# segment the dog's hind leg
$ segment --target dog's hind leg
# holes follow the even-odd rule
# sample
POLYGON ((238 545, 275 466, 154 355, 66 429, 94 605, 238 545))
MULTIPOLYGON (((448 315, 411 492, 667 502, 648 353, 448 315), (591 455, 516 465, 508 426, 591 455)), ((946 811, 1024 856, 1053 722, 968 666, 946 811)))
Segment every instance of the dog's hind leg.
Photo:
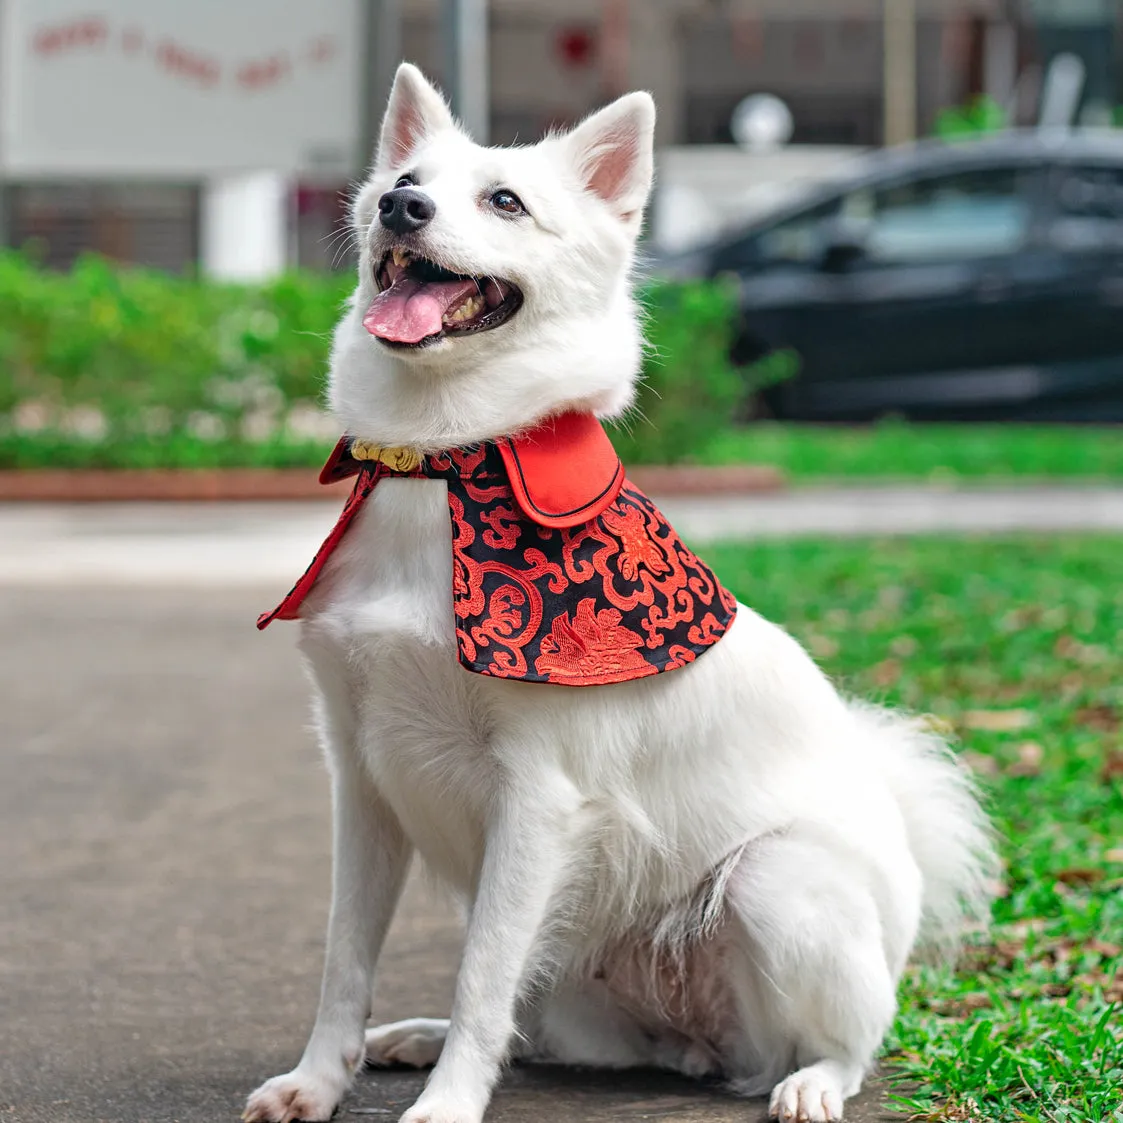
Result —
POLYGON ((797 827, 749 847, 726 888, 731 922, 729 933, 738 952, 731 956, 729 981, 737 999, 744 1055, 731 1066, 734 1089, 750 1096, 771 1092, 770 1114, 783 1122, 831 1123, 842 1118, 844 1100, 857 1092, 895 1013, 896 978, 915 932, 919 911, 919 877, 903 863, 899 877, 884 869, 872 870, 868 862, 815 829, 797 827))
POLYGON ((523 1060, 617 1069, 654 1065, 658 1061, 652 1040, 618 1004, 603 983, 593 979, 580 980, 565 979, 538 1002, 527 1027, 528 1044, 521 1054, 523 1060))
MULTIPOLYGON (((660 1058, 648 1036, 616 1002, 603 984, 595 980, 566 980, 525 1005, 519 1017, 512 1057, 520 1061, 619 1069, 657 1064, 660 1058)), ((446 1019, 413 1018, 366 1030, 366 1064, 375 1067, 401 1064, 419 1068, 433 1066, 439 1058, 451 1023, 446 1019)))
POLYGON ((450 1024, 447 1019, 412 1018, 366 1030, 365 1039, 365 1061, 368 1066, 379 1067, 399 1064, 419 1068, 433 1066, 439 1058, 450 1024))

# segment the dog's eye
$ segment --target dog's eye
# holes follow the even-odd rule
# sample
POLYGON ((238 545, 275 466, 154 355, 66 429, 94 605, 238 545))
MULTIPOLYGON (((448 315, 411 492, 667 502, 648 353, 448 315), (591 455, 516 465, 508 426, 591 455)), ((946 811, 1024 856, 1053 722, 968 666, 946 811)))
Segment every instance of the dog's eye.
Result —
POLYGON ((394 185, 394 188, 401 188, 415 185, 415 180, 410 174, 400 176, 394 185))
POLYGON ((515 215, 526 214, 526 209, 520 199, 511 191, 504 189, 500 189, 491 196, 490 203, 496 209, 508 214, 515 215))

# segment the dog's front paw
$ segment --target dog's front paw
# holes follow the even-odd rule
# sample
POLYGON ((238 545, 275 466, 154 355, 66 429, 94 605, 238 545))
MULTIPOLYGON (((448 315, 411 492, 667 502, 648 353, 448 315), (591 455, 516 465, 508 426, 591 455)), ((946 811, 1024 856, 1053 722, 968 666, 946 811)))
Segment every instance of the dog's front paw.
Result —
POLYGON ((423 1095, 400 1119, 400 1123, 482 1123, 483 1109, 466 1101, 423 1095))
POLYGON ((843 1116, 843 1098, 838 1084, 817 1070, 817 1066, 812 1066, 790 1076, 775 1087, 770 1097, 769 1116, 783 1123, 840 1123, 843 1116))
POLYGON ((270 1079, 249 1096, 242 1118, 245 1123, 321 1123, 331 1119, 344 1090, 337 1081, 325 1078, 299 1069, 270 1079))

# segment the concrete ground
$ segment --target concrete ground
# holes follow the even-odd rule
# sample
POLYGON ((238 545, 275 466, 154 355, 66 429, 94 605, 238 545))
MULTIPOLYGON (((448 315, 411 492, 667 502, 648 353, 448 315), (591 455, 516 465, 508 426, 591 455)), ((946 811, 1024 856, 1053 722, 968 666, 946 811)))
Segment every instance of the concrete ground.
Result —
MULTIPOLYGON (((280 625, 261 636, 253 628, 255 614, 272 603, 310 555, 304 541, 296 565, 262 588, 76 589, 64 583, 58 556, 37 553, 48 587, 0 581, 0 1123, 216 1123, 237 1119, 244 1096, 264 1078, 289 1069, 299 1057, 316 1004, 328 894, 329 851, 327 787, 306 724, 305 691, 294 648, 295 627, 280 625)), ((763 1119, 764 1106, 668 1076, 515 1069, 502 1084, 488 1119, 505 1123, 660 1119, 714 1123, 763 1119)), ((458 928, 447 908, 413 883, 387 949, 375 1006, 376 1019, 447 1012, 458 949, 458 928)), ((422 1078, 416 1073, 364 1074, 342 1107, 340 1119, 396 1118, 418 1092, 422 1078)), ((160 526, 172 536, 168 557, 181 567, 190 561, 200 523, 171 505, 159 511, 160 526)), ((53 511, 39 517, 69 525, 69 544, 56 536, 52 548, 83 550, 83 534, 103 542, 113 529, 53 511)), ((848 1118, 857 1123, 883 1119, 877 1086, 853 1103, 848 1118)), ((11 519, 0 532, 8 574, 22 547, 11 519)), ((152 537, 148 518, 137 517, 133 532, 152 537)), ((230 513, 214 509, 207 517, 220 524, 230 513)))
MULTIPOLYGON (((0 504, 0 583, 34 586, 88 583, 104 586, 273 586, 279 596, 302 571, 339 513, 345 490, 334 489, 324 501, 296 503, 160 503, 62 505, 0 504)), ((689 541, 819 534, 832 536, 901 534, 1099 531, 1123 531, 1123 488, 1071 486, 979 488, 952 490, 922 487, 810 488, 758 495, 672 498, 659 502, 674 525, 689 541)))

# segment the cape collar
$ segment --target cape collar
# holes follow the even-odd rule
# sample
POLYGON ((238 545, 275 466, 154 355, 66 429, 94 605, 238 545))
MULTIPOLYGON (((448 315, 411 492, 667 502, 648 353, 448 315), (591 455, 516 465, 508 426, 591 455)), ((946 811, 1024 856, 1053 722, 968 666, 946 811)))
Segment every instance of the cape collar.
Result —
MULTIPOLYGON (((598 517, 616 498, 625 479, 624 468, 600 422, 590 413, 570 412, 550 417, 520 434, 488 442, 499 450, 520 510, 532 521, 547 528, 571 528, 598 517)), ((318 477, 322 484, 332 484, 370 470, 381 475, 448 477, 451 462, 446 453, 426 454, 405 446, 382 446, 346 435, 340 439, 318 477)))

